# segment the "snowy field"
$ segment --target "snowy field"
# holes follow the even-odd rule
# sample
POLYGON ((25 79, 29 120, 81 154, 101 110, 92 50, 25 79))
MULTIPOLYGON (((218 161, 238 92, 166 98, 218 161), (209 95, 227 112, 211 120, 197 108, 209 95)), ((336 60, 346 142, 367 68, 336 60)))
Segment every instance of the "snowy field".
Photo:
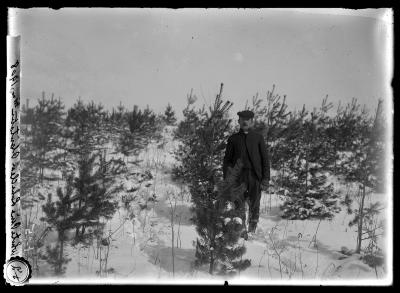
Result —
MULTIPOLYGON (((244 241, 247 251, 243 258, 251 259, 251 266, 234 277, 218 276, 210 276, 208 268, 194 269, 196 230, 191 221, 190 194, 185 186, 171 180, 171 169, 175 162, 172 154, 178 143, 172 138, 173 128, 165 127, 162 140, 152 143, 135 158, 128 157, 128 162, 137 159, 142 160, 139 165, 130 164, 128 173, 120 176, 115 181, 123 183, 125 192, 116 195, 120 206, 112 219, 105 224, 111 240, 110 244, 99 252, 95 247, 66 246, 66 255, 70 258, 65 275, 56 279, 52 274, 51 268, 44 262, 39 263, 40 274, 31 280, 32 284, 45 282, 70 283, 82 282, 87 283, 192 283, 211 282, 222 284, 225 279, 233 284, 243 282, 270 284, 272 283, 313 282, 320 284, 339 281, 343 282, 357 280, 363 283, 367 279, 376 284, 387 276, 387 269, 383 267, 372 268, 362 261, 359 254, 346 255, 346 251, 356 248, 356 228, 347 226, 352 216, 347 215, 345 208, 331 221, 305 220, 288 220, 281 218, 279 206, 284 199, 275 194, 262 193, 260 216, 260 221, 254 238, 244 241), (144 177, 144 181, 139 183, 137 173, 144 174, 149 170, 152 176, 144 177), (107 262, 106 266, 107 270, 100 269, 100 258, 107 262), (122 201, 123 196, 130 196, 133 200, 127 204, 122 201)), ((367 198, 369 202, 380 201, 384 208, 388 201, 384 194, 375 194, 367 198)), ((55 181, 48 181, 42 188, 43 195, 54 191, 59 182, 55 181)), ((46 236, 45 244, 57 242, 57 235, 53 231, 46 236)), ((387 234, 380 237, 380 245, 385 252, 387 234)), ((108 156, 116 158, 122 154, 113 153, 111 144, 108 156)), ((39 208, 35 213, 38 225, 42 213, 39 208)), ((335 188, 343 191, 344 198, 344 187, 335 181, 335 188)))

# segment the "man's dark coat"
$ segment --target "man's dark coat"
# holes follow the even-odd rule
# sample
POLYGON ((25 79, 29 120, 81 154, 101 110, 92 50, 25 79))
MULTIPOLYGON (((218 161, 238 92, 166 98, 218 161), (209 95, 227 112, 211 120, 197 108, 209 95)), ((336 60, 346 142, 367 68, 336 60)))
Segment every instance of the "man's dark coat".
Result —
MULTIPOLYGON (((270 163, 268 151, 266 144, 262 135, 251 130, 250 130, 246 136, 246 143, 248 154, 254 170, 260 182, 264 182, 268 183, 270 176, 270 163)), ((223 169, 224 177, 226 176, 228 166, 233 167, 238 159, 241 158, 242 152, 246 152, 246 149, 243 149, 243 145, 240 140, 243 139, 239 136, 243 134, 243 129, 229 137, 227 144, 226 149, 223 165, 223 169)))

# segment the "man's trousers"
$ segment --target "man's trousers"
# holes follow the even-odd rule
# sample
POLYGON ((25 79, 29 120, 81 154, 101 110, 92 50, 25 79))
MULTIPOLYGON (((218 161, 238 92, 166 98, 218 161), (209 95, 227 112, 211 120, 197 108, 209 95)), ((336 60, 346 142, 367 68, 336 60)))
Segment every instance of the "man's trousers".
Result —
POLYGON ((251 169, 242 169, 240 181, 246 183, 246 190, 244 195, 245 199, 249 198, 249 221, 253 224, 257 225, 259 218, 259 214, 261 194, 261 185, 255 172, 251 169))

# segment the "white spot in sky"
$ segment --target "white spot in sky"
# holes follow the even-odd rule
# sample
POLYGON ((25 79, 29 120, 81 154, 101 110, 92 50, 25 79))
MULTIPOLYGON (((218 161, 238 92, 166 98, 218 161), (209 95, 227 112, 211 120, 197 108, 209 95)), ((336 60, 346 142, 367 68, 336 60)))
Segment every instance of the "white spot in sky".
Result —
POLYGON ((243 58, 244 59, 242 54, 240 52, 236 52, 234 55, 234 59, 235 61, 240 63, 243 62, 243 58))

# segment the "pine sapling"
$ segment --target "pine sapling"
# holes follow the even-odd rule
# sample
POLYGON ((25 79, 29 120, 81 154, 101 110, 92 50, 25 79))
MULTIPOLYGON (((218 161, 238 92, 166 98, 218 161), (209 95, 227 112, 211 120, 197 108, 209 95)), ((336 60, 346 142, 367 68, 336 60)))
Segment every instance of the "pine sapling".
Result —
POLYGON ((60 275, 65 273, 65 265, 70 261, 64 255, 64 248, 66 241, 66 232, 74 227, 77 219, 74 213, 72 205, 72 200, 71 198, 73 190, 72 181, 72 177, 69 177, 67 181, 66 188, 64 192, 59 187, 57 190, 58 201, 52 201, 52 195, 49 193, 46 204, 42 206, 43 211, 45 215, 41 220, 47 222, 48 225, 57 231, 58 239, 57 245, 53 247, 48 246, 46 259, 53 268, 56 275, 60 275))

